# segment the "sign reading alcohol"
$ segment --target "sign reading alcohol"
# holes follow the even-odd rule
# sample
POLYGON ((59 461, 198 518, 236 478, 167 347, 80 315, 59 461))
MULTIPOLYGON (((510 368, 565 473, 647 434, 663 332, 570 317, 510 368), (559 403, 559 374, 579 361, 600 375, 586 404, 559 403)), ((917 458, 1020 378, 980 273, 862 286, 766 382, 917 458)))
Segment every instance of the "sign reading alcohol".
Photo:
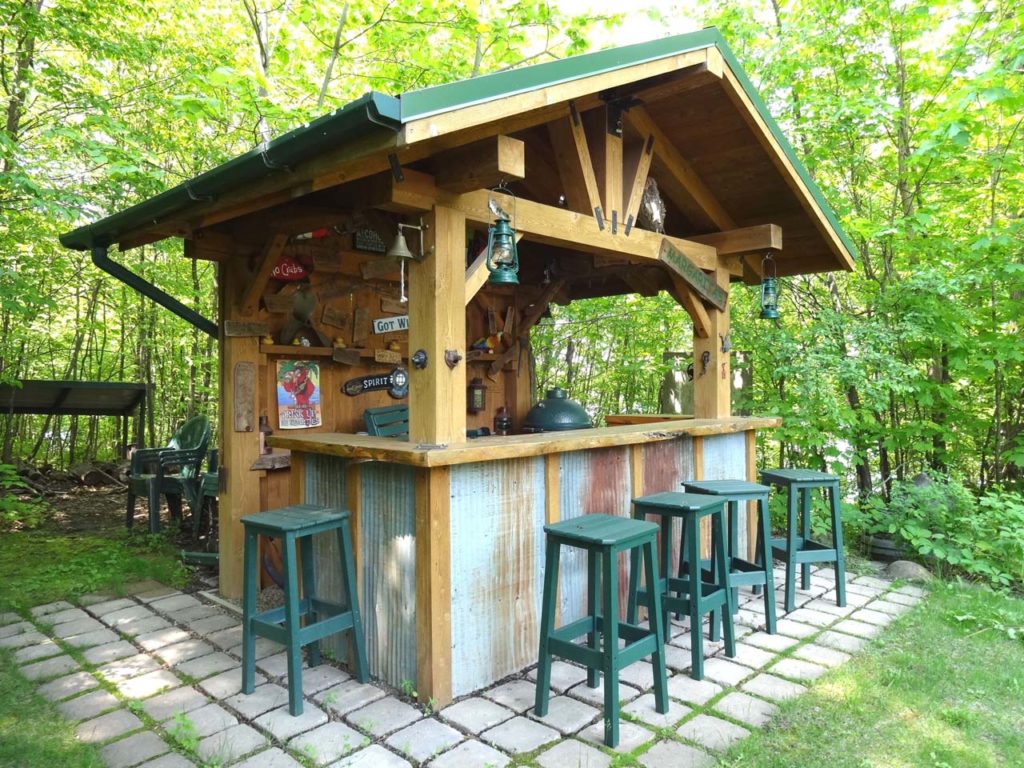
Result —
POLYGON ((706 273, 696 264, 671 244, 666 238, 662 243, 658 258, 684 280, 696 293, 702 299, 720 310, 725 310, 728 297, 727 292, 718 285, 714 278, 706 273))

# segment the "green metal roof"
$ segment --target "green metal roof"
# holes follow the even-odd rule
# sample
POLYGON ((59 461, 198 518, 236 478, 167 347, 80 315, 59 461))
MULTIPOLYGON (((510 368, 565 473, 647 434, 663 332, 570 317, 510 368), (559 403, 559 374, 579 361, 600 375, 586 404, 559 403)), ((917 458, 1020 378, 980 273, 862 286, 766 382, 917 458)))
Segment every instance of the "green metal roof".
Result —
POLYGON ((426 117, 668 57, 704 48, 717 47, 767 126, 852 258, 857 253, 835 214, 780 129, 734 55, 717 29, 707 28, 699 31, 591 53, 409 92, 397 99, 374 91, 328 115, 288 133, 157 196, 124 211, 61 236, 62 245, 79 250, 108 246, 129 230, 156 223, 200 202, 298 164, 340 144, 379 131, 398 132, 403 124, 426 117))

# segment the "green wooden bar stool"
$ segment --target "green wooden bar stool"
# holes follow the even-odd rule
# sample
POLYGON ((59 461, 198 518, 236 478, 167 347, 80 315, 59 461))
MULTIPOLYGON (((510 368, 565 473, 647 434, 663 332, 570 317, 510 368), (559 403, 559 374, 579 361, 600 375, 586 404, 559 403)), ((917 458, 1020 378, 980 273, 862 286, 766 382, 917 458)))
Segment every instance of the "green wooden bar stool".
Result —
POLYGON ((369 679, 363 632, 359 613, 348 511, 312 505, 293 505, 288 507, 242 517, 245 531, 243 613, 243 668, 242 693, 252 694, 255 681, 255 637, 263 636, 286 646, 290 713, 297 717, 303 710, 301 667, 301 649, 307 646, 310 666, 318 666, 320 662, 319 639, 351 628, 355 652, 356 676, 361 683, 369 679), (345 586, 346 607, 317 598, 315 594, 315 574, 312 535, 336 530, 345 586), (257 613, 256 602, 258 583, 258 535, 281 538, 285 600, 285 606, 257 613), (304 596, 300 598, 295 546, 299 542, 304 596))
POLYGON ((810 589, 810 562, 835 562, 837 605, 841 607, 846 606, 845 581, 845 565, 841 515, 839 505, 839 478, 833 475, 808 469, 773 469, 761 471, 762 483, 773 485, 787 493, 787 537, 772 539, 773 554, 786 562, 786 577, 785 610, 789 612, 795 609, 795 569, 798 563, 801 567, 801 589, 810 589), (814 541, 810 538, 810 517, 811 493, 820 487, 830 502, 833 543, 831 547, 814 541), (797 509, 799 501, 800 522, 798 534, 797 509))
MULTIPOLYGON (((630 578, 627 622, 635 623, 639 598, 653 591, 661 595, 663 615, 656 624, 668 635, 668 612, 673 611, 687 614, 690 618, 691 634, 691 678, 702 680, 704 664, 702 622, 703 614, 711 612, 711 640, 718 640, 717 608, 722 608, 721 624, 727 655, 733 658, 736 654, 731 591, 728 587, 727 553, 724 520, 724 499, 711 495, 674 492, 663 492, 633 499, 635 519, 644 520, 647 515, 659 515, 661 524, 662 567, 657 582, 645 573, 645 588, 639 589, 639 572, 634 555, 630 578), (668 575, 671 556, 671 524, 674 517, 682 518, 682 529, 680 551, 680 577, 674 579, 668 575), (705 517, 711 517, 713 554, 710 570, 704 570, 701 557, 700 520, 705 517)), ((656 626, 652 616, 651 627, 656 626)))
POLYGON ((662 636, 660 594, 654 591, 647 595, 646 606, 652 616, 649 629, 619 620, 618 555, 626 551, 634 552, 634 563, 643 552, 647 582, 653 583, 656 567, 655 545, 657 526, 651 523, 601 514, 591 514, 545 526, 546 540, 546 565, 544 577, 535 712, 540 717, 547 715, 552 655, 557 655, 588 667, 588 686, 597 687, 602 672, 605 676, 604 701, 605 744, 611 747, 617 746, 619 739, 619 671, 646 656, 653 656, 656 710, 663 714, 668 712, 666 669, 662 636), (588 570, 587 617, 558 628, 554 628, 560 550, 563 545, 586 549, 588 570), (573 642, 585 633, 588 640, 584 647, 573 642), (599 582, 603 612, 598 611, 599 582), (620 636, 626 643, 619 648, 620 636))
POLYGON ((727 502, 729 571, 728 576, 729 585, 732 589, 733 611, 738 611, 738 586, 749 585, 754 587, 755 595, 763 585, 767 633, 774 634, 776 630, 776 617, 774 575, 772 566, 770 520, 768 509, 770 486, 739 480, 705 480, 701 481, 687 481, 682 483, 686 492, 719 496, 727 502), (754 563, 740 556, 738 541, 738 518, 739 504, 747 501, 757 501, 758 521, 754 563))

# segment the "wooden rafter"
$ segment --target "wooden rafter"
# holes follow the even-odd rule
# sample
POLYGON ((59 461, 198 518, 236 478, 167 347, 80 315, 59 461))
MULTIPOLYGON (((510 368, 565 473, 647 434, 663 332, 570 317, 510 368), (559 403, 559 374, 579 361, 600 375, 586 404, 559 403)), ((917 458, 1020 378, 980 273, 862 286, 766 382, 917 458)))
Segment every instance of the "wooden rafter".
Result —
POLYGON ((600 229, 604 229, 605 214, 603 208, 592 157, 583 123, 575 104, 570 101, 570 129, 591 210, 600 229))
POLYGON ((767 250, 782 251, 782 228, 775 224, 765 224, 700 235, 690 236, 691 240, 715 247, 720 256, 736 254, 762 252, 767 250))
POLYGON ((681 304, 690 316, 693 323, 694 333, 698 338, 705 339, 709 337, 712 324, 709 312, 702 302, 685 282, 677 275, 669 274, 673 287, 672 293, 677 302, 681 304))
POLYGON ((647 138, 634 161, 630 163, 631 167, 635 165, 635 169, 632 173, 632 182, 625 209, 624 234, 628 236, 633 228, 639 209, 653 156, 655 137, 651 134, 647 138))
MULTIPOLYGON (((485 246, 467 269, 465 275, 465 303, 467 307, 487 281, 490 274, 486 267, 486 262, 487 250, 485 246)), ((517 232, 515 236, 516 242, 520 241, 522 237, 522 232, 517 232)))
POLYGON ((259 301, 274 269, 288 241, 288 234, 278 233, 268 240, 259 259, 255 275, 245 291, 240 306, 244 314, 252 314, 257 310, 259 301))
MULTIPOLYGON (((599 229, 594 218, 560 208, 498 194, 496 198, 499 205, 510 211, 515 207, 516 215, 513 227, 527 239, 584 252, 644 260, 657 261, 663 236, 637 228, 629 238, 599 229)), ((470 221, 489 224, 494 218, 487 205, 489 193, 485 190, 456 195, 437 188, 429 175, 405 169, 403 182, 395 183, 390 177, 384 180, 386 186, 376 204, 409 211, 429 211, 437 204, 462 212, 470 221)), ((712 247, 673 237, 670 241, 703 269, 714 269, 717 265, 717 253, 712 247)))

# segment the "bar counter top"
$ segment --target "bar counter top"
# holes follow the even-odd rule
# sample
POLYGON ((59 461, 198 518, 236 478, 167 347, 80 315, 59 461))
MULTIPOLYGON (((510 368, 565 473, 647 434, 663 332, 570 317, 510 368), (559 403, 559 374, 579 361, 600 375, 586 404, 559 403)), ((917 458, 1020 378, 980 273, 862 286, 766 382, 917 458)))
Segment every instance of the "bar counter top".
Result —
POLYGON ((730 417, 721 419, 675 418, 657 422, 545 433, 484 437, 464 442, 441 445, 414 444, 394 439, 343 433, 318 433, 303 435, 271 435, 266 442, 273 447, 289 449, 294 452, 320 454, 425 467, 437 467, 477 462, 509 459, 591 449, 656 442, 683 436, 699 437, 778 427, 783 421, 778 417, 730 417))

